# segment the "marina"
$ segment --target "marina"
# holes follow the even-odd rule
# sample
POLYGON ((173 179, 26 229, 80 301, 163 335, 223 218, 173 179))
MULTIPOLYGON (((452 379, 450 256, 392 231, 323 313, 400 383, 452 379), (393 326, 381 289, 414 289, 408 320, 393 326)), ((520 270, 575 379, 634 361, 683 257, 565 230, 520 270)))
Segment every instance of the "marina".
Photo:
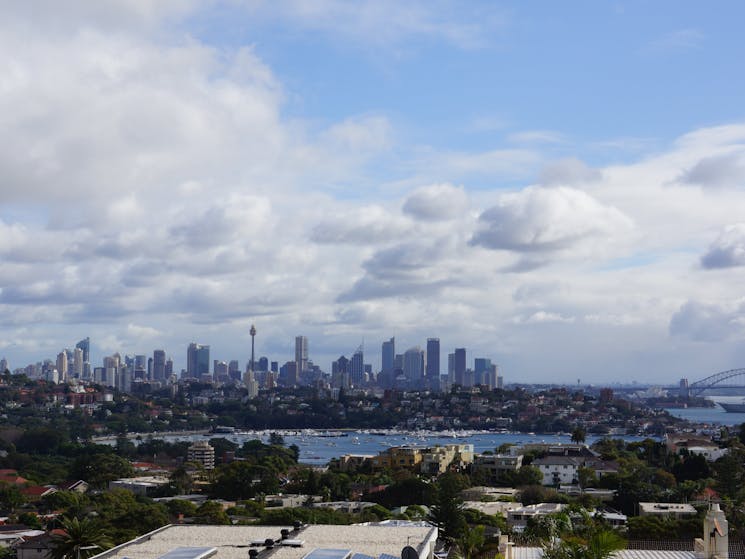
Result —
MULTIPOLYGON (((320 467, 330 460, 347 454, 360 455, 375 455, 387 448, 398 446, 413 446, 426 447, 451 444, 473 444, 475 452, 495 451, 502 444, 521 445, 531 443, 571 443, 571 434, 545 434, 480 431, 446 431, 440 432, 418 431, 409 432, 396 430, 333 430, 329 431, 313 430, 264 430, 260 431, 203 432, 156 434, 129 434, 134 443, 149 437, 157 438, 170 442, 191 442, 205 438, 224 438, 240 446, 251 440, 259 440, 268 444, 272 432, 281 435, 286 446, 295 445, 299 448, 299 462, 320 467)), ((615 435, 626 440, 641 440, 645 437, 628 435, 615 435)), ((114 444, 116 438, 109 437, 96 440, 101 443, 114 444)), ((600 437, 589 435, 586 441, 589 445, 600 437)))

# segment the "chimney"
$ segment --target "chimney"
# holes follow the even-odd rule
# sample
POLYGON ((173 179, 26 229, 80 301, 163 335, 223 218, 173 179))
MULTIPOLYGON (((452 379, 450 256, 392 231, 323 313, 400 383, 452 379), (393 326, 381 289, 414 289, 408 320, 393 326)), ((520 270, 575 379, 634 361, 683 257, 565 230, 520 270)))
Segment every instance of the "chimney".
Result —
POLYGON ((729 559, 728 554, 728 522, 718 503, 711 504, 704 520, 703 541, 703 551, 704 559, 729 559))

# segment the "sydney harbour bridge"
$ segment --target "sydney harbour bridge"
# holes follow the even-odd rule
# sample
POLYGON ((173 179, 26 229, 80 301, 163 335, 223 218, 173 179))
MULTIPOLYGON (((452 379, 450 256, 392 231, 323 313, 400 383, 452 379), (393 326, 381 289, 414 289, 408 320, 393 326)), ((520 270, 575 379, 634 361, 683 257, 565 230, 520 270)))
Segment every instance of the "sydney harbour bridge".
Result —
MULTIPOLYGON (((681 395, 685 396, 696 397, 701 396, 706 390, 719 392, 728 391, 745 391, 745 368, 738 368, 725 371, 714 374, 689 384, 687 379, 682 379, 679 388, 681 395)), ((677 387, 669 387, 672 391, 677 387)))

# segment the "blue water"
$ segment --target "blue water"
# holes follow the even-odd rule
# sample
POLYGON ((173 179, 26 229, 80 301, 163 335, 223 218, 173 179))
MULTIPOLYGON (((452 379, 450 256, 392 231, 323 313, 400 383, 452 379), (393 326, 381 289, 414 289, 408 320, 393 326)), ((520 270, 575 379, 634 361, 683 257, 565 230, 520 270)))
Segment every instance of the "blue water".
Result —
MULTIPOLYGON (((551 443, 570 443, 570 435, 503 433, 468 433, 449 435, 434 433, 407 433, 403 432, 379 435, 361 431, 346 431, 343 436, 328 436, 322 433, 278 432, 283 436, 285 445, 297 445, 300 450, 299 462, 314 465, 325 465, 333 458, 349 454, 375 455, 389 447, 405 445, 426 447, 438 445, 457 444, 473 444, 475 452, 493 451, 499 446, 506 443, 519 444, 544 442, 551 443)), ((268 442, 270 432, 197 435, 164 435, 157 437, 170 442, 187 440, 191 441, 216 437, 222 437, 240 445, 247 441, 256 439, 268 442)), ((625 436, 618 436, 626 440, 641 440, 641 437, 625 436)), ((586 441, 589 445, 599 437, 588 436, 586 441)))
MULTIPOLYGON (((731 426, 745 423, 745 413, 727 413, 720 405, 713 408, 682 408, 666 409, 670 414, 696 423, 703 423, 711 425, 731 426)), ((726 402, 739 403, 743 401, 742 396, 733 397, 721 396, 716 396, 708 398, 716 402, 721 401, 726 402)))

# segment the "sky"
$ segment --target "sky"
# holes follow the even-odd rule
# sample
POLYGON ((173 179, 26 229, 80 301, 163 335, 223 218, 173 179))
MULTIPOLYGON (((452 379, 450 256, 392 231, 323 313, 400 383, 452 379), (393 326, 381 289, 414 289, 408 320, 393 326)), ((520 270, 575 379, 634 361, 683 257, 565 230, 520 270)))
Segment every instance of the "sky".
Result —
POLYGON ((328 371, 332 360, 364 344, 366 361, 379 368, 381 342, 395 335, 398 353, 440 337, 443 367, 456 346, 498 363, 506 382, 673 383, 745 366, 745 49, 745 3, 725 0, 713 7, 691 1, 597 1, 203 0, 4 1, 0 23, 0 351, 13 369, 51 357, 90 335, 94 367, 105 355, 145 353, 163 347, 181 369, 191 340, 210 345, 215 359, 250 359, 250 324, 257 325, 256 352, 280 363, 293 359, 295 335, 308 336, 310 359, 328 371))

